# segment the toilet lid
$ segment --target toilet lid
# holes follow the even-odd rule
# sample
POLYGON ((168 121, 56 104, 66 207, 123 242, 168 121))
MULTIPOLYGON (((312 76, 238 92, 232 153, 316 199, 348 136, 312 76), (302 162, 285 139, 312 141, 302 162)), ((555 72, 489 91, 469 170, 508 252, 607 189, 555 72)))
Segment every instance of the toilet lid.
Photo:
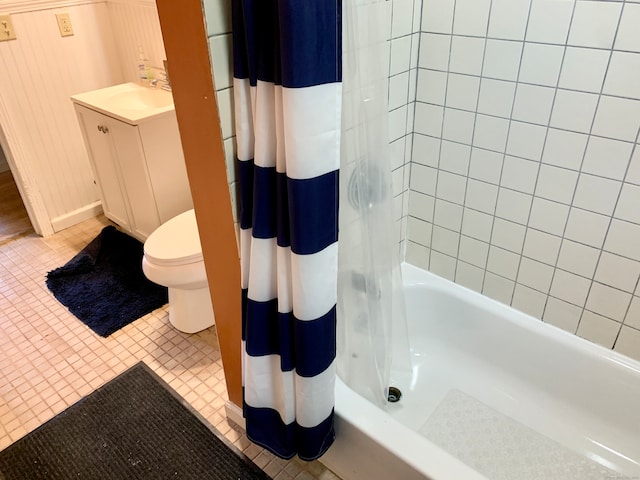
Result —
POLYGON ((147 239, 144 244, 144 253, 147 260, 153 263, 162 265, 172 264, 170 265, 195 263, 202 260, 202 252, 194 209, 191 209, 167 221, 154 231, 147 239))

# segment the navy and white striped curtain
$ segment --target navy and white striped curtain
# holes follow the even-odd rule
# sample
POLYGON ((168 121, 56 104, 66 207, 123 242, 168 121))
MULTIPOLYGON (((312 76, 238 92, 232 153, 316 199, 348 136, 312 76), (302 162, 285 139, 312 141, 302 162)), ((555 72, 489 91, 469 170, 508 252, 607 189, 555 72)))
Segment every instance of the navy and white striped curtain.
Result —
POLYGON ((240 239, 243 299, 243 365, 244 411, 247 435, 254 442, 287 459, 297 454, 307 461, 321 456, 332 443, 335 435, 333 424, 336 341, 336 308, 338 252, 338 172, 340 159, 341 105, 341 0, 233 0, 234 90, 241 229, 240 239))

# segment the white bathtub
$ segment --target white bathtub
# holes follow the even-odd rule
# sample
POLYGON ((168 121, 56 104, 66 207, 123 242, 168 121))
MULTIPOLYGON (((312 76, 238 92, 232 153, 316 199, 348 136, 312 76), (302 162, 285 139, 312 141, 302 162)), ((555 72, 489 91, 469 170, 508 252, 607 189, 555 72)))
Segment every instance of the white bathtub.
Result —
POLYGON ((421 269, 405 264, 403 268, 413 366, 413 374, 397 375, 391 383, 403 390, 402 400, 384 412, 357 395, 339 381, 336 390, 336 443, 321 460, 344 479, 414 479, 453 480, 495 478, 518 480, 611 479, 640 479, 640 363, 577 337, 421 269))

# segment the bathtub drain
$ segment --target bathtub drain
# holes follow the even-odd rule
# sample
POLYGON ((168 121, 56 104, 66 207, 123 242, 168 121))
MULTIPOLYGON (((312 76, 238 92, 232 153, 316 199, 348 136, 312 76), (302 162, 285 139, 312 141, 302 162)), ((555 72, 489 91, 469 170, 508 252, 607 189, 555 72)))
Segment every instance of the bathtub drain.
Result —
POLYGON ((402 395, 401 391, 397 388, 392 386, 390 386, 388 390, 388 401, 392 403, 398 402, 400 399, 402 395))

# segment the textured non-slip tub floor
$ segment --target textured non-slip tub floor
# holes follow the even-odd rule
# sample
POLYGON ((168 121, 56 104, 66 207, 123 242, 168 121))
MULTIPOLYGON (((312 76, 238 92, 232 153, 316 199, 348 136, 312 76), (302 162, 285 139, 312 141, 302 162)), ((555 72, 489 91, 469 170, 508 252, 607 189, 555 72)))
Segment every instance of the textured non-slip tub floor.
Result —
POLYGON ((284 461, 250 443, 240 428, 226 420, 224 406, 227 396, 215 329, 211 328, 194 335, 183 334, 169 326, 167 306, 159 309, 134 322, 105 339, 98 336, 67 311, 49 292, 44 281, 47 272, 63 264, 81 249, 109 223, 105 217, 100 216, 45 238, 31 234, 0 246, 0 451, 131 366, 142 360, 181 395, 206 419, 275 480, 304 479, 334 480, 338 478, 318 462, 284 461))

